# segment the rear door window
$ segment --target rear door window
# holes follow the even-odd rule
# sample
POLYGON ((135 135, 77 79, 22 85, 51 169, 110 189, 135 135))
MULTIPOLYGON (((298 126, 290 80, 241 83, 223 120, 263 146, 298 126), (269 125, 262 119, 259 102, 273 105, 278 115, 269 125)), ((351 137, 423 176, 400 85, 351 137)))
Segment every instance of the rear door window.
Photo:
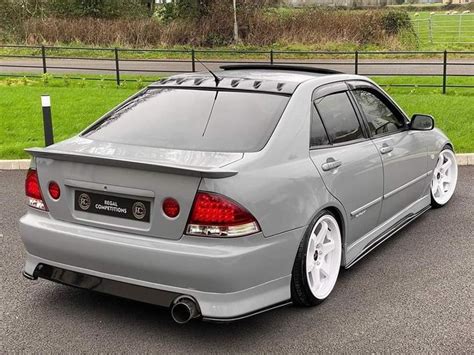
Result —
POLYGON ((151 89, 116 111, 83 134, 90 139, 119 143, 174 149, 187 150, 229 152, 252 152, 262 150, 273 132, 289 100, 289 96, 273 94, 227 91, 162 88, 151 89))
POLYGON ((311 127, 310 134, 310 147, 324 146, 329 144, 329 140, 326 133, 325 129, 322 123, 321 119, 318 114, 315 106, 313 106, 312 109, 311 127))
POLYGON ((351 102, 346 92, 341 92, 329 95, 316 100, 315 103, 322 120, 327 133, 332 144, 334 144, 346 142, 365 138, 364 137, 362 129, 351 102))

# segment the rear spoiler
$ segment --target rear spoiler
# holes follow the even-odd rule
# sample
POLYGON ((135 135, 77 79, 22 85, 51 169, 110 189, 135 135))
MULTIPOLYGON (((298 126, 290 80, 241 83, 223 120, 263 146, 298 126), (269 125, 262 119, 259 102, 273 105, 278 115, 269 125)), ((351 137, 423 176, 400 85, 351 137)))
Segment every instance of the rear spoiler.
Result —
POLYGON ((152 171, 174 174, 203 177, 201 178, 224 178, 236 175, 238 171, 218 168, 194 167, 179 165, 161 164, 158 162, 130 160, 121 158, 113 158, 75 153, 62 151, 58 151, 41 148, 32 148, 24 150, 35 158, 46 158, 56 160, 98 165, 127 168, 132 169, 152 171))

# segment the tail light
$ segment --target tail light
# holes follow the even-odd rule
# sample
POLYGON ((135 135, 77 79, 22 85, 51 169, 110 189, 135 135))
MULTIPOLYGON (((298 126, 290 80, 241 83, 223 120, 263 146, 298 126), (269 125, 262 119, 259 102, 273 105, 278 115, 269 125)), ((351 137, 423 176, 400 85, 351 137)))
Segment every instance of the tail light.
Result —
POLYGON ((25 185, 25 193, 28 198, 28 205, 32 207, 41 210, 46 211, 48 210, 42 195, 38 177, 37 171, 33 169, 29 169, 26 176, 25 185))
POLYGON ((249 235, 260 231, 260 228, 255 218, 244 208, 235 202, 219 194, 204 192, 197 192, 186 229, 186 234, 198 236, 219 237, 237 237, 249 235))

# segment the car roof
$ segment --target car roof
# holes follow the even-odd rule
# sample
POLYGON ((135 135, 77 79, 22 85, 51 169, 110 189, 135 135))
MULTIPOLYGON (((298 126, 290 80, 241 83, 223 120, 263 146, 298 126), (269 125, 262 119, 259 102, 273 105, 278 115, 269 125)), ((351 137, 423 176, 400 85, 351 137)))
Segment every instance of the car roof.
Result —
MULTIPOLYGON (((260 64, 248 63, 250 64, 229 65, 221 66, 221 70, 215 71, 214 74, 218 77, 219 81, 218 88, 220 89, 262 92, 285 94, 292 94, 298 85, 308 80, 325 77, 329 75, 340 75, 343 73, 336 71, 327 69, 301 66, 260 64)), ((150 85, 151 88, 164 87, 174 87, 204 89, 216 89, 216 81, 212 74, 208 71, 182 74, 175 75, 161 80, 150 85)))

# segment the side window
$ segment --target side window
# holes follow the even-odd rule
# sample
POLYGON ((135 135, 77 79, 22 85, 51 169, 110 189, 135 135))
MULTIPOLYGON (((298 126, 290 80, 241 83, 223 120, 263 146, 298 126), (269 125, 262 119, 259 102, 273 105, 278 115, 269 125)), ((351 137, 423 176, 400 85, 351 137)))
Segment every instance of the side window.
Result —
POLYGON ((398 117, 380 98, 370 91, 360 89, 353 91, 354 96, 361 108, 367 121, 370 132, 374 136, 397 132, 404 129, 405 125, 403 119, 398 117))
POLYGON ((315 107, 313 107, 312 110, 311 126, 310 135, 310 147, 326 145, 330 143, 323 125, 315 107))
POLYGON ((332 94, 316 100, 315 103, 322 120, 325 127, 331 143, 341 143, 353 140, 364 138, 361 127, 351 102, 346 92, 339 92, 341 93, 332 94))

